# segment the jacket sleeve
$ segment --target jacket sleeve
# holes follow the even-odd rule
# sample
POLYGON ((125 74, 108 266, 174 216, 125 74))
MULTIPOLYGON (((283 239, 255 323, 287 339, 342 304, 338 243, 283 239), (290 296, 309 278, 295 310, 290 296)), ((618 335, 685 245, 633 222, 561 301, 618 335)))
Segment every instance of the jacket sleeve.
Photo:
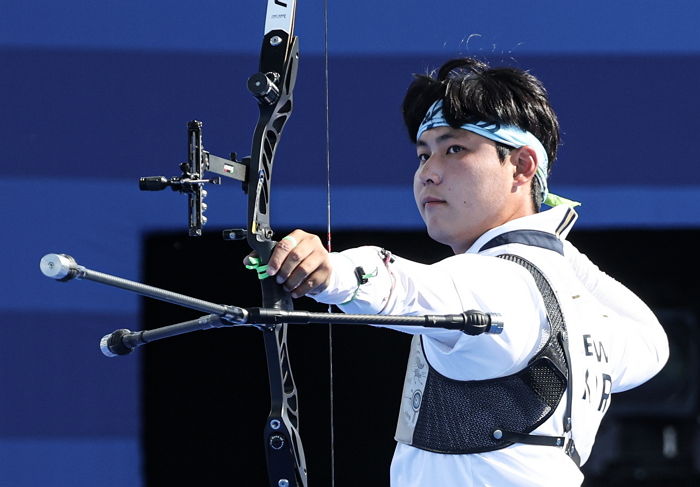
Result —
MULTIPOLYGON (((336 305, 345 313, 373 314, 417 315, 445 308, 446 297, 455 294, 449 283, 449 279, 436 279, 436 269, 431 266, 418 263, 395 256, 381 248, 372 246, 365 246, 331 254, 332 273, 330 283, 324 291, 310 296, 317 301, 336 305), (365 276, 362 283, 358 278, 358 274, 365 276), (422 283, 432 282, 429 286, 418 285, 422 283)), ((458 331, 420 327, 395 327, 390 328, 409 333, 421 333, 433 336, 453 337, 452 342, 462 334, 458 331)))
POLYGON ((472 309, 501 314, 505 324, 503 334, 470 336, 458 330, 404 326, 382 326, 406 333, 424 335, 423 345, 428 359, 437 370, 449 377, 462 380, 482 379, 501 376, 519 370, 542 342, 543 324, 546 320, 542 299, 529 273, 521 266, 501 259, 473 254, 460 254, 431 265, 425 265, 390 255, 376 247, 361 247, 332 255, 333 272, 329 286, 321 293, 311 296, 318 301, 337 305, 346 313, 409 315, 460 313, 472 309), (360 266, 367 282, 360 284, 353 271, 360 266))
POLYGON ((626 329, 621 333, 625 359, 621 361, 622 370, 613 384, 613 392, 620 392, 636 386, 648 380, 662 369, 669 357, 669 348, 667 336, 655 315, 644 302, 625 286, 602 271, 583 254, 578 251, 571 243, 564 241, 565 257, 572 267, 577 277, 587 290, 604 306, 621 319, 617 322, 626 329))

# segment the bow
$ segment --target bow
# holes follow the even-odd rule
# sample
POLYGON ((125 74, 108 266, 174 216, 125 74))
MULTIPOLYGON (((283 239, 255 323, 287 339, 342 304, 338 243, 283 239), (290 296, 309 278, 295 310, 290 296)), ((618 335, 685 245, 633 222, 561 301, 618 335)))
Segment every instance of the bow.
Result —
MULTIPOLYGON (((293 35, 297 0, 268 0, 264 35, 260 52, 259 71, 248 79, 248 88, 258 101, 259 117, 253 136, 251 156, 238 161, 234 152, 230 160, 216 156, 204 150, 202 142, 202 122, 194 121, 188 122, 188 162, 181 164, 182 175, 168 179, 161 176, 140 178, 141 190, 161 190, 168 187, 188 195, 189 236, 200 236, 206 222, 203 184, 208 183, 220 184, 220 178, 204 179, 205 172, 211 172, 241 181, 248 196, 247 229, 224 230, 224 239, 246 239, 262 264, 259 268, 263 270, 276 244, 272 239, 269 210, 272 172, 276 150, 284 127, 292 112, 294 87, 297 73, 299 54, 297 37, 293 35)), ((271 408, 264 431, 269 484, 273 487, 307 487, 307 473, 304 452, 298 430, 297 392, 289 362, 287 343, 287 323, 280 323, 276 315, 266 325, 258 325, 263 332, 270 388, 271 408)), ((196 309, 214 313, 207 317, 171 327, 164 327, 166 331, 151 340, 171 336, 171 329, 178 333, 225 325, 218 318, 241 322, 236 312, 221 311, 207 304, 196 309)), ((264 272, 260 272, 263 309, 285 312, 293 310, 291 295, 271 279, 262 279, 264 272)), ((103 349, 107 355, 126 353, 147 341, 141 333, 137 338, 128 330, 120 330, 106 337, 103 349)), ((163 294, 154 289, 152 296, 163 300, 163 294)), ((61 256, 54 261, 60 268, 61 256)), ((258 316, 257 323, 264 323, 264 319, 258 316)), ((142 288, 128 288, 141 293, 142 288)))
MULTIPOLYGON (((265 32, 261 48, 259 71, 248 79, 248 88, 258 100, 260 113, 254 134, 248 172, 247 190, 248 196, 247 242, 256 253, 263 264, 267 263, 274 247, 269 211, 272 172, 275 154, 284 126, 291 115, 293 104, 292 96, 297 73, 299 52, 297 39, 293 34, 296 6, 296 0, 268 0, 265 32)), ((307 486, 307 476, 304 452, 298 430, 297 392, 289 362, 287 343, 287 323, 264 326, 263 332, 270 387, 271 408, 264 431, 269 486, 307 486)), ((293 309, 290 294, 272 279, 261 279, 262 307, 288 311, 293 309)))
MULTIPOLYGON (((220 183, 220 179, 205 179, 204 174, 208 171, 241 181, 248 196, 247 229, 225 230, 223 238, 232 239, 246 238, 264 268, 275 246, 270 225, 269 205, 274 157, 284 127, 292 112, 294 87, 297 73, 299 54, 297 37, 293 35, 297 0, 268 0, 264 35, 260 54, 259 71, 248 79, 248 88, 258 101, 259 117, 253 136, 251 156, 239 161, 234 153, 229 161, 204 151, 202 143, 202 122, 191 121, 188 125, 189 162, 181 164, 182 176, 168 179, 159 176, 140 178, 141 190, 161 190, 168 186, 189 196, 189 236, 200 236, 206 222, 203 183, 220 183)), ((272 487, 307 487, 307 475, 304 451, 298 431, 297 392, 289 363, 285 323, 274 323, 260 327, 263 331, 269 380, 271 408, 264 431, 269 482, 272 487)), ((285 311, 293 310, 291 296, 272 279, 261 279, 262 308, 285 311)))

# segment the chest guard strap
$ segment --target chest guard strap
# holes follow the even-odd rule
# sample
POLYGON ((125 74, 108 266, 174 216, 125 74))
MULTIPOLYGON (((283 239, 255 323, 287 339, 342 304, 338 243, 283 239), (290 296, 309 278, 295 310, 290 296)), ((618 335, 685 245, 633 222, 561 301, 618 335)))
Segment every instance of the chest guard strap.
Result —
POLYGON ((571 382, 570 363, 565 322, 554 291, 541 271, 530 262, 518 256, 507 254, 500 257, 525 267, 532 275, 543 299, 550 328, 549 339, 523 370, 508 376, 485 380, 461 381, 448 378, 435 371, 425 357, 420 336, 416 335, 413 339, 405 381, 400 414, 395 437, 397 441, 422 449, 439 453, 456 454, 478 453, 496 450, 518 443, 564 447, 566 452, 576 463, 580 463, 572 440, 567 440, 567 434, 571 429, 571 387, 569 387, 563 429, 565 436, 545 436, 529 434, 552 416, 571 382))

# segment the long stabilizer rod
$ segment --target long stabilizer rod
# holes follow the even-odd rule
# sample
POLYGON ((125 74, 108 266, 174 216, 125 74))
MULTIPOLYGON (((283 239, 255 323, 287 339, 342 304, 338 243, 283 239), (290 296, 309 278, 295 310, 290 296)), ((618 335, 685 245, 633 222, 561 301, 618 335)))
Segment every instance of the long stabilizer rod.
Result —
POLYGON ((232 322, 245 323, 245 317, 241 313, 245 310, 232 306, 220 305, 181 294, 92 270, 86 268, 77 264, 74 258, 65 254, 47 254, 40 260, 40 269, 45 276, 64 282, 74 279, 84 279, 119 288, 144 296, 204 312, 217 315, 232 322))

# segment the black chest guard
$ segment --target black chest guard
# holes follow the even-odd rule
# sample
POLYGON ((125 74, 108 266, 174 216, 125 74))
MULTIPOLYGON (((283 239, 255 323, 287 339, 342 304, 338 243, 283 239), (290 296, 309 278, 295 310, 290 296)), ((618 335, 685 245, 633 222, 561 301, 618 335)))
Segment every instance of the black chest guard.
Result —
MULTIPOLYGON (((545 436, 529 434, 552 416, 571 382, 566 327, 556 295, 545 277, 532 263, 516 255, 502 255, 498 257, 520 264, 530 272, 543 298, 550 327, 549 339, 523 370, 512 375, 488 380, 461 381, 448 378, 435 371, 426 360, 420 336, 414 336, 404 387, 403 398, 395 440, 429 451, 452 454, 480 453, 504 448, 516 443, 522 443, 565 447, 567 453, 579 464, 572 440, 566 441, 566 436, 545 436)), ((569 393, 563 430, 566 435, 571 429, 571 398, 569 393)))

